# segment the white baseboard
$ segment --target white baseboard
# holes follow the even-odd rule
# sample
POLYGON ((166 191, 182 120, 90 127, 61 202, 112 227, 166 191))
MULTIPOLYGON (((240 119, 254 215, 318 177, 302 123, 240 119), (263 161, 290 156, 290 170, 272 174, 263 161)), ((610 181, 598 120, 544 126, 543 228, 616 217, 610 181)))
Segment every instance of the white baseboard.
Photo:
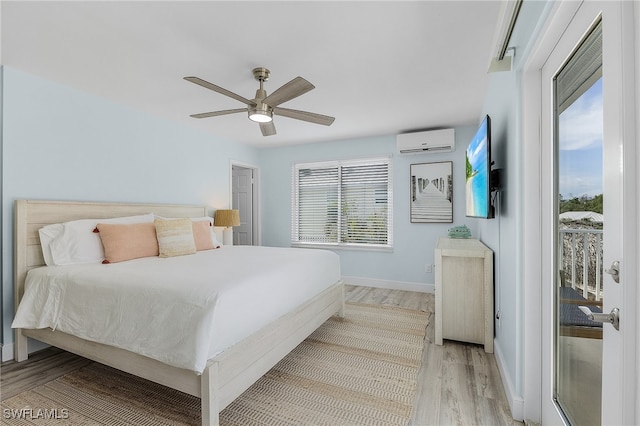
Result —
POLYGON ((342 276, 342 280, 346 284, 389 289, 418 292, 429 293, 435 293, 435 285, 433 284, 409 282, 384 280, 362 277, 342 276))
POLYGON ((494 339, 494 354, 501 377, 503 385, 510 408, 512 417, 516 420, 523 421, 524 417, 524 401, 523 397, 516 394, 513 384, 513 382, 506 368, 503 355, 498 341, 494 339))
MULTIPOLYGON (((2 351, 2 362, 14 360, 14 343, 9 343, 3 345, 1 349, 2 351)), ((46 348, 51 346, 47 344, 33 339, 28 339, 28 354, 39 351, 46 348)))
POLYGON ((1 358, 2 362, 4 362, 9 361, 14 359, 14 344, 12 343, 8 343, 10 344, 6 344, 2 345, 2 351, 1 358))

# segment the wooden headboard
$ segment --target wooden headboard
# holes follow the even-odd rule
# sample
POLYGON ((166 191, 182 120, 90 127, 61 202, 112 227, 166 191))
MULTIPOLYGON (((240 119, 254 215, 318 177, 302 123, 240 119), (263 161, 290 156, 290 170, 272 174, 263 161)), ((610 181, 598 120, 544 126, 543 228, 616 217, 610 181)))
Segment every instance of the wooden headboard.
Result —
MULTIPOLYGON (((27 272, 31 269, 45 264, 43 258, 38 230, 45 225, 81 219, 103 219, 152 213, 166 217, 199 217, 206 216, 207 211, 206 206, 157 204, 138 204, 66 201, 24 200, 16 200, 14 212, 14 302, 16 310, 24 292, 24 286, 27 272)), ((23 345, 26 354, 26 338, 19 338, 17 329, 15 346, 17 354, 18 346, 23 345)))

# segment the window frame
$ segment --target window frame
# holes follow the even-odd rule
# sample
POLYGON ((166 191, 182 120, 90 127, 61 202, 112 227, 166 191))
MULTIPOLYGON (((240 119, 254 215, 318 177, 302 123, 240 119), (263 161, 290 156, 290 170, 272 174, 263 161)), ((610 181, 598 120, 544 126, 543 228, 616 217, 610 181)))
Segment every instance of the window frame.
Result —
POLYGON ((291 229, 290 242, 292 247, 346 249, 368 251, 393 251, 393 197, 392 160, 391 156, 335 160, 313 162, 297 162, 292 164, 291 205, 291 229), (380 165, 385 164, 387 168, 387 197, 386 232, 387 240, 386 244, 364 243, 352 243, 340 241, 342 235, 341 231, 343 218, 342 210, 343 186, 342 171, 343 167, 352 167, 374 165, 380 165), (338 204, 337 241, 325 242, 305 242, 299 240, 299 193, 299 169, 329 169, 338 168, 337 176, 338 204))

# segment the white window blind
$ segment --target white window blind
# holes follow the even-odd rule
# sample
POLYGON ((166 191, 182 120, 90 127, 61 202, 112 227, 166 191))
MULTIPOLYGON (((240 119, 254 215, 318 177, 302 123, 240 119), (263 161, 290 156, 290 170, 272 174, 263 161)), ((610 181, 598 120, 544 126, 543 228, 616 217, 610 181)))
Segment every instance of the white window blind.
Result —
POLYGON ((583 42, 571 58, 564 66, 556 78, 556 93, 558 109, 558 115, 566 110, 570 105, 584 94, 596 81, 602 77, 602 22, 599 22, 583 42))
POLYGON ((374 159, 295 164, 292 169, 292 245, 334 245, 360 247, 392 247, 392 204, 391 165, 389 157, 374 159))

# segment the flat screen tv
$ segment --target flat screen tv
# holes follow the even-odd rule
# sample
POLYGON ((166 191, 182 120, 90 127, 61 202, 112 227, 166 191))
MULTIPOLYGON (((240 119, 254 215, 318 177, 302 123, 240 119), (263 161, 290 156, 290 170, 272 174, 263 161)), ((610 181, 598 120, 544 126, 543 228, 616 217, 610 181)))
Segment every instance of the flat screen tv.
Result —
POLYGON ((494 212, 491 202, 491 132, 490 117, 487 115, 483 120, 468 147, 466 151, 466 216, 480 218, 494 218, 494 212))

